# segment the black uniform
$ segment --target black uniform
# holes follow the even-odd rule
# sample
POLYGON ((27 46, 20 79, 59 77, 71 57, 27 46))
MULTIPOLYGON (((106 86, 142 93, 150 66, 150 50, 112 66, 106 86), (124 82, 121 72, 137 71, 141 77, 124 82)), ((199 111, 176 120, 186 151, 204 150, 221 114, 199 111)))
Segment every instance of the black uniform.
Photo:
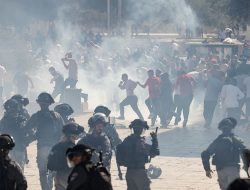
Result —
POLYGON ((16 143, 16 145, 12 152, 11 153, 11 158, 17 162, 21 167, 23 171, 24 167, 24 166, 26 162, 26 148, 28 144, 26 137, 27 131, 25 125, 27 121, 26 118, 19 114, 15 115, 12 115, 7 112, 6 112, 1 120, 0 125, 0 132, 3 134, 10 134, 14 139, 16 143))
POLYGON ((16 163, 12 161, 11 161, 8 157, 3 160, 3 163, 0 164, 0 189, 3 190, 26 190, 27 188, 27 182, 23 174, 21 169, 16 163))
POLYGON ((99 157, 98 153, 101 152, 102 152, 103 156, 103 163, 105 167, 110 168, 110 165, 112 156, 112 152, 110 140, 106 134, 102 133, 100 136, 96 136, 92 134, 88 134, 79 141, 78 144, 81 144, 89 146, 93 149, 95 149, 95 153, 92 157, 92 161, 95 163, 97 163, 99 161, 99 157))
POLYGON ((76 166, 75 166, 73 170, 69 176, 68 181, 68 185, 67 190, 89 190, 88 185, 88 180, 87 182, 88 176, 88 172, 87 174, 88 167, 92 167, 93 166, 92 163, 81 163, 76 166))
POLYGON ((130 151, 127 158, 124 158, 129 160, 127 167, 126 179, 128 188, 128 190, 149 190, 150 188, 150 181, 147 175, 147 172, 145 168, 145 164, 150 162, 150 158, 154 157, 160 154, 157 138, 153 138, 152 141, 152 145, 150 145, 145 142, 145 138, 134 134, 133 134, 129 136, 123 141, 125 147, 130 151))
MULTIPOLYGON (((211 171, 210 165, 209 161, 211 156, 213 156, 212 163, 212 164, 216 166, 216 168, 218 176, 218 180, 220 187, 222 190, 226 190, 229 184, 236 179, 240 177, 240 157, 243 152, 243 151, 247 150, 245 146, 242 141, 233 134, 229 135, 226 135, 222 134, 216 138, 212 144, 210 144, 208 148, 201 154, 203 166, 204 166, 205 171, 211 171)), ((243 161, 245 161, 244 158, 243 161)), ((246 165, 246 163, 243 164, 246 165)))

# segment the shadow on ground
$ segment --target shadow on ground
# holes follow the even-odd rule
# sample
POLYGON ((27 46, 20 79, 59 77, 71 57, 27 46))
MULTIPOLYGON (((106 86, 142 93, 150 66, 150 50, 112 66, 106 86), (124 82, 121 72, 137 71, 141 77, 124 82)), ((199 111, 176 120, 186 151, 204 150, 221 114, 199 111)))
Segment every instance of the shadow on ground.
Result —
MULTIPOLYGON (((169 130, 161 131, 158 135, 160 148, 161 152, 161 156, 172 157, 200 157, 201 152, 207 148, 208 146, 220 133, 216 126, 209 129, 205 129, 202 125, 196 124, 191 127, 184 128, 178 127, 169 130)), ((246 145, 250 148, 250 131, 244 128, 238 127, 235 131, 236 135, 240 137, 244 141, 246 145)))

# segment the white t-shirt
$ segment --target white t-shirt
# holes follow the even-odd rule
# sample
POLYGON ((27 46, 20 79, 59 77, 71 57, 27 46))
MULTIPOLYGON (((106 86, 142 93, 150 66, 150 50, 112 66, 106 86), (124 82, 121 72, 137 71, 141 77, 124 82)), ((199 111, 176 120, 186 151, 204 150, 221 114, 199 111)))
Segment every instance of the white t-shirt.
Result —
POLYGON ((239 107, 239 100, 245 97, 244 96, 244 95, 242 91, 236 86, 229 84, 228 85, 224 85, 222 88, 221 95, 222 100, 225 107, 226 108, 235 108, 239 107))
POLYGON ((0 65, 0 86, 3 87, 4 83, 4 77, 6 73, 6 70, 4 66, 0 65))
POLYGON ((250 98, 250 76, 248 76, 248 77, 244 79, 243 84, 245 86, 246 90, 246 97, 249 98, 250 98))

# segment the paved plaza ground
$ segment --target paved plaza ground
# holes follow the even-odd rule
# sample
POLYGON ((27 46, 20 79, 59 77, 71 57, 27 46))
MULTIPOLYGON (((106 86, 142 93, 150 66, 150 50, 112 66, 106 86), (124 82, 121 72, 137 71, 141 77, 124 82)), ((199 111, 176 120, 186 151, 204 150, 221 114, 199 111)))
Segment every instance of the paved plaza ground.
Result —
MULTIPOLYGON (((192 119, 189 126, 184 129, 182 127, 170 126, 170 129, 159 129, 159 139, 161 154, 161 156, 152 160, 152 164, 161 167, 163 172, 160 178, 152 181, 152 190, 218 190, 217 177, 215 172, 212 179, 208 179, 205 175, 200 158, 200 154, 219 133, 216 125, 209 129, 205 129, 203 126, 201 114, 197 114, 196 120, 192 119)), ((40 190, 38 175, 38 171, 36 165, 36 146, 34 142, 28 149, 28 152, 30 161, 25 170, 25 174, 28 180, 29 190, 40 190)), ((126 190, 126 184, 125 180, 121 181, 118 179, 115 159, 113 159, 111 173, 113 182, 114 190, 126 190)), ((244 128, 238 128, 236 132, 245 142, 250 148, 250 139, 249 137, 250 131, 244 128)), ((117 129, 122 138, 123 138, 131 133, 129 129, 117 129)), ((86 126, 85 120, 86 121, 88 116, 78 118, 79 122, 86 126)), ((242 170, 242 177, 246 177, 246 175, 242 170)), ((155 129, 151 129, 144 135, 148 135, 150 131, 155 129)), ((123 170, 124 175, 125 177, 125 170, 123 170)), ((125 121, 124 124, 129 123, 125 121)))

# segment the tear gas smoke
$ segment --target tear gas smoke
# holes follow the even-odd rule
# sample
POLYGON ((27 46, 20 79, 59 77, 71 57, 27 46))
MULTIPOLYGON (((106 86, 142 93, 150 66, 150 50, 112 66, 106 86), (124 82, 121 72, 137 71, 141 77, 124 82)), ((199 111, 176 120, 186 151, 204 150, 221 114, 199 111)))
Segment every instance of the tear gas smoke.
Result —
MULTIPOLYGON (((1 20, 3 24, 9 26, 8 30, 12 31, 14 35, 5 36, 1 35, 1 39, 4 44, 10 44, 9 54, 1 53, 1 62, 6 66, 9 71, 9 78, 19 71, 22 70, 28 73, 34 81, 35 85, 35 89, 31 91, 30 95, 34 100, 36 95, 42 91, 52 91, 52 86, 50 82, 51 77, 47 69, 52 65, 67 78, 67 72, 64 68, 61 59, 68 51, 73 51, 73 57, 77 60, 79 67, 79 80, 77 87, 89 94, 89 103, 92 108, 97 105, 101 104, 105 104, 117 110, 117 106, 122 98, 126 94, 118 89, 118 85, 122 73, 128 73, 130 78, 136 81, 139 80, 142 82, 146 79, 146 70, 150 68, 156 69, 154 62, 154 56, 159 50, 159 45, 150 40, 145 40, 133 39, 128 35, 120 37, 104 37, 102 45, 99 47, 88 45, 83 47, 82 43, 86 37, 86 32, 92 28, 83 28, 71 20, 72 10, 79 11, 79 8, 74 4, 61 5, 56 7, 57 15, 53 21, 48 21, 51 14, 46 12, 42 12, 43 20, 30 19, 35 15, 36 10, 32 10, 32 14, 26 10, 30 7, 25 7, 20 3, 9 3, 7 7, 16 13, 17 18, 10 17, 16 22, 7 23, 9 12, 3 11, 0 15, 3 19, 1 20), (16 26, 18 22, 24 24, 29 21, 29 24, 24 26, 16 26), (38 45, 32 44, 32 41, 36 41, 38 45), (52 35, 56 36, 56 40, 52 39, 52 35), (10 52, 13 48, 18 52, 10 52)), ((149 22, 152 28, 164 23, 171 24, 178 26, 187 26, 193 29, 197 26, 197 20, 190 7, 186 4, 184 0, 160 0, 150 1, 142 0, 134 1, 128 0, 129 7, 128 14, 124 26, 128 26, 132 22, 137 23, 149 22)), ((146 96, 145 90, 137 88, 136 93, 139 97, 141 107, 146 96)), ((6 51, 6 45, 1 47, 1 52, 6 51)), ((127 31, 124 27, 122 30, 127 31)))

